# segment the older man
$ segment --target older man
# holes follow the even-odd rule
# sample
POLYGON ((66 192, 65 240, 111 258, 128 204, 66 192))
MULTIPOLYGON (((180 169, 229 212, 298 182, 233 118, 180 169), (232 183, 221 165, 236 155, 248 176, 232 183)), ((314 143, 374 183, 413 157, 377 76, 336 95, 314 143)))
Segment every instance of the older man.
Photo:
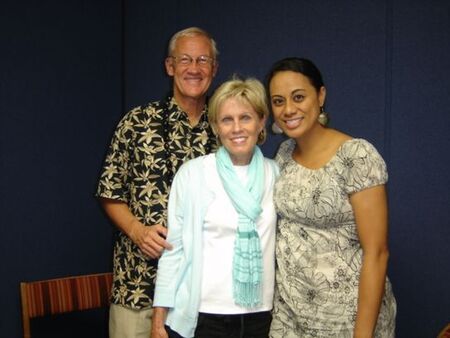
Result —
POLYGON ((196 27, 191 27, 178 32, 170 40, 165 66, 167 74, 173 78, 173 94, 165 99, 132 109, 125 115, 116 128, 103 168, 99 182, 97 194, 108 216, 119 229, 114 246, 114 278, 109 328, 111 338, 128 338, 149 337, 151 329, 151 311, 157 264, 157 259, 164 249, 171 249, 170 244, 165 241, 166 232, 167 200, 170 187, 174 174, 184 161, 210 152, 216 147, 216 142, 207 119, 206 109, 206 94, 218 68, 216 43, 208 33, 196 27))

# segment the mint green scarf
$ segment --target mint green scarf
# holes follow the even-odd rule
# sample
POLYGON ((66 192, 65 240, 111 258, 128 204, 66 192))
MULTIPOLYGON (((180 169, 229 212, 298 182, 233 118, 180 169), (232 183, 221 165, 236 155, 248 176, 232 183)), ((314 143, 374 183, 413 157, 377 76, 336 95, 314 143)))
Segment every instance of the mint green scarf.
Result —
POLYGON ((234 246, 233 269, 233 294, 235 302, 239 305, 246 307, 255 307, 261 303, 262 266, 262 255, 259 236, 256 230, 256 222, 262 211, 261 204, 264 187, 264 159, 261 150, 256 145, 248 170, 248 181, 245 188, 239 179, 233 167, 228 151, 223 146, 218 149, 216 156, 217 169, 223 185, 233 205, 239 216, 238 221, 238 227, 234 246))

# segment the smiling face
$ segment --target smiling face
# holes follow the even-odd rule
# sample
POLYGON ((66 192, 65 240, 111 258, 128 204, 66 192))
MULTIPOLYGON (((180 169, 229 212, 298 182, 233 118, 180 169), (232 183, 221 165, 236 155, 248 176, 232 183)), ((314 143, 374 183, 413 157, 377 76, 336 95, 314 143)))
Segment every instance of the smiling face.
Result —
POLYGON ((272 110, 276 123, 284 132, 288 136, 292 138, 297 139, 316 128, 321 128, 318 118, 320 111, 320 107, 324 105, 326 91, 323 85, 318 92, 308 78, 301 73, 290 71, 280 71, 273 76, 270 82, 270 98, 272 110))
POLYGON ((182 107, 187 100, 204 100, 207 91, 217 70, 217 63, 215 62, 204 64, 198 64, 195 60, 201 56, 213 57, 211 42, 206 36, 199 35, 180 37, 177 41, 172 55, 167 58, 165 63, 167 74, 173 77, 173 85, 174 97, 182 107), (187 65, 180 64, 178 61, 182 55, 188 55, 195 61, 187 65))
POLYGON ((258 141, 258 136, 264 128, 265 122, 265 118, 261 118, 251 105, 243 100, 239 100, 233 97, 225 100, 218 109, 217 119, 213 125, 222 144, 227 150, 234 165, 246 165, 250 163, 254 148, 258 141))

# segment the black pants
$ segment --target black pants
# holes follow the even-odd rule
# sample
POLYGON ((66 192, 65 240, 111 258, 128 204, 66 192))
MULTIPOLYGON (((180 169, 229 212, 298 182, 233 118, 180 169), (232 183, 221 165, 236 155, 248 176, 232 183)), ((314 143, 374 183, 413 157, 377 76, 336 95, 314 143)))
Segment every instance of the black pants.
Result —
MULTIPOLYGON (((199 313, 198 321, 194 337, 197 338, 267 338, 268 336, 272 317, 270 311, 265 311, 256 313, 229 315, 221 315, 215 314, 199 313)), ((166 326, 166 329, 170 338, 182 338, 180 335, 166 326)))

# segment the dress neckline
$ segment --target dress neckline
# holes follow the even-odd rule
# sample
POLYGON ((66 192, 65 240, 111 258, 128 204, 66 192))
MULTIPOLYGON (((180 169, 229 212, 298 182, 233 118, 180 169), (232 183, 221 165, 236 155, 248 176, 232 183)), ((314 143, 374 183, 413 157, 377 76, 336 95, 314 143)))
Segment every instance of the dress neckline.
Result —
POLYGON ((343 147, 348 143, 351 143, 360 139, 358 138, 351 138, 342 142, 339 146, 336 151, 325 164, 318 168, 312 168, 305 166, 302 164, 296 161, 293 157, 293 152, 295 148, 295 142, 292 138, 288 151, 289 157, 289 161, 290 161, 296 165, 306 170, 314 172, 315 171, 319 171, 324 169, 334 162, 337 157, 337 155, 341 152, 343 147))

